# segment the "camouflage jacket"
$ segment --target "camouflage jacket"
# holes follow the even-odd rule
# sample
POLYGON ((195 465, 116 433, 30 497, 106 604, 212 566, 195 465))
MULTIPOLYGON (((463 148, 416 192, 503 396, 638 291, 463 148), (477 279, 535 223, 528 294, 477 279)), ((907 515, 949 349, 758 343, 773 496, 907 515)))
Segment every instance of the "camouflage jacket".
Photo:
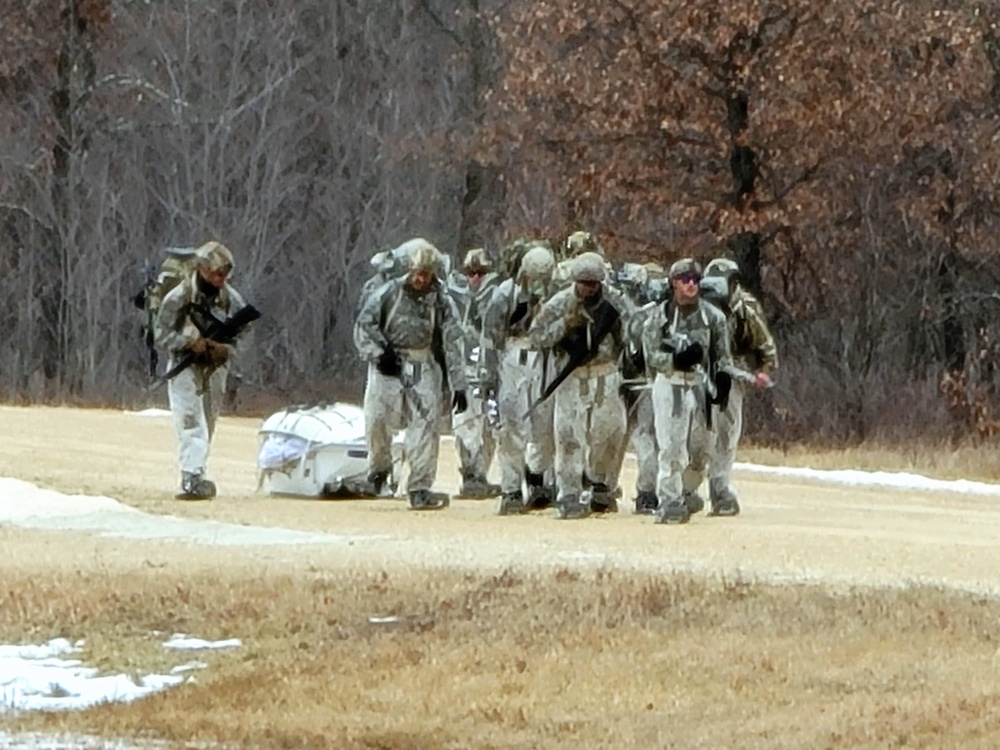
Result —
MULTIPOLYGON (((558 350, 568 338, 577 338, 589 346, 592 342, 595 320, 591 310, 577 294, 575 284, 558 292, 542 305, 529 330, 529 336, 532 346, 539 349, 554 347, 558 350)), ((619 316, 609 333, 600 340, 596 354, 587 364, 594 365, 617 362, 625 344, 625 334, 634 308, 628 299, 613 287, 603 284, 600 301, 611 305, 619 316)))
POLYGON ((454 303, 436 281, 432 290, 422 295, 413 294, 407 285, 407 277, 403 276, 389 281, 369 296, 362 306, 355 325, 354 334, 355 345, 362 359, 369 363, 377 360, 389 344, 401 354, 408 349, 433 351, 436 358, 442 365, 450 388, 455 391, 467 389, 462 335, 458 322, 458 313, 454 303))
POLYGON ((481 337, 483 326, 483 315, 495 288, 498 284, 498 277, 492 273, 485 276, 479 289, 475 292, 470 289, 464 276, 453 275, 448 284, 447 291, 456 307, 459 327, 463 335, 464 354, 467 364, 470 377, 478 377, 477 364, 480 354, 481 337))
POLYGON ((673 352, 696 342, 703 348, 702 360, 698 367, 701 372, 713 375, 720 370, 731 370, 730 338, 725 316, 717 307, 699 298, 695 304, 686 309, 677 306, 672 300, 656 305, 650 312, 643 327, 643 344, 646 365, 652 371, 669 376, 674 375, 673 352))
POLYGON ((727 320, 730 331, 732 356, 737 366, 752 371, 762 371, 770 375, 778 369, 778 356, 775 342, 767 323, 760 303, 752 294, 739 287, 731 295, 727 320))
POLYGON ((208 295, 199 289, 196 271, 192 276, 174 287, 163 299, 156 317, 154 327, 155 342, 158 347, 167 351, 175 358, 178 353, 188 348, 201 334, 191 317, 191 310, 194 305, 203 307, 219 320, 223 320, 245 306, 242 296, 227 282, 216 295, 208 295))
POLYGON ((521 284, 512 279, 506 279, 494 287, 491 295, 483 309, 482 332, 480 342, 480 379, 485 383, 497 384, 499 379, 499 366, 501 355, 509 338, 525 338, 532 323, 544 300, 543 298, 531 295, 521 284))

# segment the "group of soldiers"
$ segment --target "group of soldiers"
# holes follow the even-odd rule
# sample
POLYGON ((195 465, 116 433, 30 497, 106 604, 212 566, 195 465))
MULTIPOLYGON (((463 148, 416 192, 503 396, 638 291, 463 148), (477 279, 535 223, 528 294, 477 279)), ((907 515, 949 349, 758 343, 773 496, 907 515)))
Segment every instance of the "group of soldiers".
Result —
POLYGON ((730 476, 742 427, 743 399, 750 388, 770 388, 778 363, 775 344, 758 301, 742 286, 738 265, 728 258, 715 258, 704 267, 690 257, 675 261, 665 273, 657 264, 612 266, 597 239, 588 232, 574 232, 555 248, 546 241, 517 242, 505 249, 501 263, 479 248, 468 250, 457 270, 428 240, 417 238, 371 259, 375 273, 362 290, 354 333, 357 350, 368 366, 364 404, 369 460, 368 490, 377 497, 391 493, 399 478, 393 475, 393 435, 405 429, 403 452, 408 466, 407 497, 412 510, 446 508, 449 495, 434 491, 442 426, 449 414, 461 464, 461 497, 499 497, 498 513, 505 516, 554 507, 558 518, 574 519, 617 510, 622 491, 619 480, 626 449, 631 444, 638 465, 633 509, 662 523, 684 523, 706 507, 699 491, 707 475, 711 515, 734 516, 741 510, 730 476), (499 470, 500 486, 486 480, 495 455, 499 470))

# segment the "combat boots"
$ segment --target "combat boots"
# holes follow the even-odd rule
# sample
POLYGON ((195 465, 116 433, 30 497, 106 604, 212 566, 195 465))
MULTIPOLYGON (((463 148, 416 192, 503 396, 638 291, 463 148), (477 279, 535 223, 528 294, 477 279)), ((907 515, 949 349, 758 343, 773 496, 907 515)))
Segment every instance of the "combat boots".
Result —
POLYGON ((476 499, 484 499, 496 497, 501 494, 501 488, 498 484, 490 483, 483 477, 477 477, 471 476, 463 479, 459 493, 460 497, 476 499))
POLYGON ((736 496, 732 489, 726 485, 720 480, 710 480, 710 492, 711 510, 710 515, 722 517, 737 516, 741 510, 736 496))
POLYGON ((662 502, 654 514, 654 522, 657 524, 686 524, 690 519, 690 511, 682 499, 675 499, 670 501, 662 502))
POLYGON ((558 519, 580 519, 588 517, 591 513, 590 502, 584 498, 576 495, 567 495, 557 499, 555 505, 558 519))
POLYGON ((498 509, 498 515, 502 516, 517 515, 525 513, 527 509, 522 492, 520 490, 512 492, 506 492, 502 494, 498 509))
POLYGON ((704 499, 694 490, 688 490, 683 492, 682 501, 687 508, 690 515, 696 514, 702 511, 705 505, 704 499))
POLYGON ((409 507, 413 510, 438 510, 446 508, 450 505, 450 499, 447 494, 428 490, 414 490, 409 492, 409 507))
POLYGON ((635 501, 635 514, 652 515, 656 512, 658 505, 658 501, 654 492, 646 490, 638 492, 635 501))
POLYGON ((182 473, 181 490, 175 497, 184 500, 201 500, 214 498, 216 494, 216 485, 211 481, 205 478, 200 474, 188 472, 182 473))
POLYGON ((599 514, 613 512, 618 512, 617 498, 607 485, 603 483, 595 483, 589 488, 590 498, 590 512, 599 514))
POLYGON ((555 495, 554 488, 544 485, 544 475, 540 473, 536 474, 526 470, 525 475, 528 493, 527 500, 527 506, 529 510, 541 510, 550 507, 553 503, 555 495))

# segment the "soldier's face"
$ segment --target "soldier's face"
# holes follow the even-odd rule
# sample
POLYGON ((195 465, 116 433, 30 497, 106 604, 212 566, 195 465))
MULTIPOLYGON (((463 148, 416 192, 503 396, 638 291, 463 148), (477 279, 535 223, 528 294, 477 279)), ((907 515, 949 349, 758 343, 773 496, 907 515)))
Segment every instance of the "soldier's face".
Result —
POLYGON ((698 274, 694 273, 684 273, 674 277, 671 281, 675 302, 680 305, 684 305, 691 304, 697 300, 700 291, 699 284, 700 278, 698 274))
POLYGON ((220 289, 225 285, 228 274, 227 270, 212 271, 204 267, 199 267, 199 273, 202 279, 214 287, 220 289))
POLYGON ((579 297, 586 299, 595 296, 600 290, 601 286, 601 282, 595 281, 577 281, 575 284, 576 292, 579 297))
POLYGON ((414 290, 419 292, 426 291, 430 286, 435 276, 432 272, 424 270, 414 270, 409 274, 408 283, 414 290))
POLYGON ((474 292, 479 290, 482 284, 485 275, 483 271, 479 270, 471 270, 466 272, 466 276, 468 281, 469 287, 474 292))

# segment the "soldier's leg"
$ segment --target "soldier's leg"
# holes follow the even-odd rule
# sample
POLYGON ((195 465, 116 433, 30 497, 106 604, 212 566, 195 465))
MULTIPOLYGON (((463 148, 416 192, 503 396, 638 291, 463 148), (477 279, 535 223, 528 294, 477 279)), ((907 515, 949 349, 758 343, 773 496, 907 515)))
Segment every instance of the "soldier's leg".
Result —
POLYGON ((592 511, 617 511, 617 494, 626 441, 626 415, 624 402, 619 391, 620 375, 616 372, 590 379, 593 395, 588 436, 590 451, 588 475, 592 482, 592 511))
POLYGON ((653 398, 655 410, 655 424, 659 461, 657 487, 658 507, 656 513, 656 523, 686 523, 691 515, 683 502, 683 470, 689 464, 688 437, 695 404, 693 389, 685 385, 670 383, 663 375, 657 375, 653 388, 653 398))
POLYGON ((651 388, 639 391, 632 412, 632 422, 631 445, 636 457, 637 471, 635 507, 637 513, 653 513, 656 508, 656 488, 658 469, 658 460, 654 416, 654 409, 651 388))
POLYGON ((531 417, 528 413, 531 402, 530 384, 532 377, 530 369, 521 363, 521 350, 513 347, 504 352, 500 366, 500 381, 497 396, 497 409, 499 424, 497 431, 497 459, 500 471, 501 499, 498 511, 500 515, 520 514, 525 508, 525 499, 523 487, 526 445, 531 435, 531 417))
POLYGON ((704 508, 704 501, 699 491, 704 481, 715 435, 713 418, 713 430, 708 428, 706 397, 704 388, 699 386, 691 389, 694 398, 692 418, 688 438, 688 447, 689 461, 683 472, 682 478, 684 503, 692 514, 699 512, 704 508))
POLYGON ((210 487, 205 475, 210 442, 210 432, 202 391, 204 387, 201 369, 192 367, 184 370, 168 381, 168 399, 178 440, 179 458, 181 473, 181 491, 178 496, 187 498, 210 497, 214 495, 214 486, 210 487))
POLYGON ((369 479, 376 494, 380 493, 392 474, 393 468, 392 445, 395 430, 400 425, 403 402, 403 388, 399 378, 386 377, 370 365, 363 406, 364 410, 369 469, 369 479))
POLYGON ((590 399, 582 393, 588 381, 584 378, 570 376, 554 393, 555 468, 557 495, 556 505, 558 516, 562 518, 575 518, 589 515, 589 501, 582 496, 582 480, 586 462, 586 446, 590 399))
POLYGON ((716 435, 709 463, 710 500, 713 506, 713 511, 720 515, 734 515, 739 512, 738 498, 731 483, 731 474, 743 426, 743 404, 747 385, 738 381, 733 383, 727 407, 723 412, 716 412, 716 435))
POLYGON ((408 423, 406 429, 405 448, 410 470, 407 483, 407 490, 412 507, 440 507, 437 503, 427 504, 436 476, 439 451, 439 417, 442 406, 442 374, 436 362, 430 360, 419 363, 419 375, 404 387, 404 412, 408 423))

